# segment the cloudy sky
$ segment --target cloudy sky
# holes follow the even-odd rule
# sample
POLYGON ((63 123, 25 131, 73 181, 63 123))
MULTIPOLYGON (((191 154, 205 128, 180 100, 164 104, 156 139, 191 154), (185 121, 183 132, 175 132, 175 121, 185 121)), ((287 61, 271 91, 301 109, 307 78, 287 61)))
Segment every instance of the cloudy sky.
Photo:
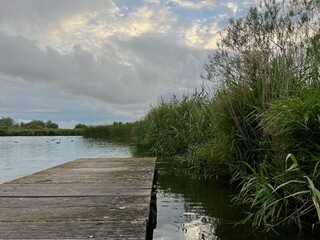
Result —
POLYGON ((53 121, 59 123, 60 127, 73 127, 76 123, 95 124, 111 123, 115 121, 135 121, 146 114, 151 105, 155 105, 160 96, 168 96, 185 92, 191 92, 203 82, 200 77, 208 56, 214 49, 221 30, 226 26, 230 17, 238 17, 247 13, 249 7, 257 3, 257 0, 224 0, 62 0, 0 0, 0 117, 11 117, 18 122, 36 119, 53 121))

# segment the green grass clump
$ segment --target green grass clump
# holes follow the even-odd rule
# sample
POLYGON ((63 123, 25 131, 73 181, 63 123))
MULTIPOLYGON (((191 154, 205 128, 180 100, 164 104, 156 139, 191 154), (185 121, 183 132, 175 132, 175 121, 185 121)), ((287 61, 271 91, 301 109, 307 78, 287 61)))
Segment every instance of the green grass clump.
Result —
POLYGON ((320 156, 320 97, 318 91, 320 89, 311 89, 301 97, 292 97, 285 100, 275 102, 270 105, 269 109, 262 114, 262 120, 260 124, 263 128, 264 136, 270 140, 271 145, 271 150, 274 154, 274 159, 279 163, 277 167, 283 167, 285 163, 280 159, 284 159, 284 154, 289 152, 294 154, 306 164, 310 161, 319 156, 320 156))
POLYGON ((158 155, 180 155, 186 153, 188 149, 193 147, 202 142, 213 137, 213 133, 211 124, 211 118, 210 103, 203 92, 190 97, 185 96, 180 100, 174 97, 168 102, 162 100, 158 106, 151 109, 147 115, 138 125, 135 129, 135 138, 137 145, 143 148, 149 148, 154 153, 158 155))
POLYGON ((88 138, 93 138, 107 140, 113 141, 132 142, 132 130, 135 123, 128 123, 114 122, 114 123, 110 125, 92 126, 87 127, 82 129, 83 133, 83 137, 88 138))
POLYGON ((282 226, 295 225, 302 229, 303 227, 313 225, 320 221, 320 209, 319 205, 320 199, 320 177, 319 168, 320 158, 314 161, 312 172, 308 173, 304 172, 300 166, 300 162, 296 159, 294 155, 290 154, 286 157, 286 168, 284 171, 271 164, 266 162, 254 168, 247 163, 243 162, 252 172, 245 176, 240 184, 241 188, 239 195, 234 198, 234 201, 240 204, 244 204, 248 209, 247 217, 241 221, 244 223, 251 222, 253 226, 259 227, 262 226, 267 230, 282 226))

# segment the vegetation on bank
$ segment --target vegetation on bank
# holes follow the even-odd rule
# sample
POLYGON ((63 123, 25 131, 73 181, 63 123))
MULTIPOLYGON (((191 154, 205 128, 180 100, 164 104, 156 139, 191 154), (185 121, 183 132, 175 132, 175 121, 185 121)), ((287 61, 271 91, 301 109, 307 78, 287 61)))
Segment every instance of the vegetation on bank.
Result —
POLYGON ((132 132, 133 126, 136 124, 132 123, 126 123, 116 122, 111 125, 91 126, 87 127, 83 129, 83 137, 88 138, 92 138, 105 140, 112 141, 119 141, 128 143, 132 142, 133 137, 132 136, 132 132))
POLYGON ((44 122, 40 120, 33 120, 27 123, 23 123, 23 122, 19 124, 14 121, 11 117, 2 117, 0 120, 0 136, 63 136, 82 135, 84 125, 79 124, 73 129, 59 129, 58 124, 54 123, 50 120, 44 122))
POLYGON ((46 128, 40 129, 30 129, 18 127, 8 128, 4 127, 0 127, 0 136, 81 136, 83 131, 78 129, 50 129, 46 128))
MULTIPOLYGON (((310 1, 290 0, 282 2, 270 0, 264 0, 259 6, 251 9, 247 16, 237 19, 231 19, 230 24, 218 45, 218 49, 211 55, 205 67, 206 74, 202 77, 215 84, 214 94, 208 94, 204 90, 191 96, 186 96, 181 99, 174 97, 169 101, 161 101, 158 106, 152 108, 146 116, 140 121, 130 124, 130 128, 123 124, 116 127, 124 127, 128 134, 137 145, 157 155, 175 156, 175 159, 187 164, 200 176, 229 176, 239 188, 239 195, 233 200, 237 203, 243 205, 248 214, 243 223, 251 222, 253 226, 263 227, 267 230, 280 226, 296 225, 301 229, 305 227, 313 227, 320 222, 320 76, 320 31, 319 15, 320 5, 319 1, 310 1)), ((111 136, 113 126, 105 127, 106 135, 111 136)))

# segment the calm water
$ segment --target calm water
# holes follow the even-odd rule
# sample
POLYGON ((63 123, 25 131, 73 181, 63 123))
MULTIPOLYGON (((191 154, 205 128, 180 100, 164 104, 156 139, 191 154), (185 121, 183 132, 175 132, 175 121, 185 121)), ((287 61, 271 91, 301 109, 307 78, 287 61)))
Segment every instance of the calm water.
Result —
MULTIPOLYGON (((270 234, 260 234, 248 227, 242 226, 234 226, 241 216, 241 210, 231 205, 230 201, 232 194, 232 189, 228 186, 217 182, 194 179, 184 173, 182 168, 169 161, 158 161, 157 166, 159 173, 157 195, 157 207, 158 211, 157 220, 157 226, 153 233, 154 238, 159 240, 184 239, 215 240, 245 240, 266 239, 270 240, 293 239, 320 239, 316 237, 307 236, 304 238, 298 235, 296 231, 292 230, 284 230, 280 235, 270 234)), ((96 141, 84 139, 81 137, 0 137, 0 183, 4 182, 73 160, 78 158, 95 157, 128 157, 135 156, 136 152, 132 147, 114 144, 102 141, 96 141)))
POLYGON ((126 146, 117 145, 103 141, 96 141, 84 139, 82 137, 74 136, 68 136, 58 137, 0 137, 0 183, 1 183, 42 170, 79 158, 96 157, 132 157, 132 149, 126 146))
POLYGON ((277 233, 262 233, 253 229, 249 226, 237 225, 235 224, 243 217, 241 208, 236 207, 231 204, 231 199, 234 194, 232 189, 228 184, 224 184, 211 180, 201 180, 192 178, 186 174, 184 169, 180 166, 169 161, 158 161, 157 166, 159 172, 158 183, 157 204, 158 212, 157 221, 158 219, 157 227, 154 231, 154 239, 162 240, 177 239, 222 240, 285 240, 320 239, 320 236, 312 236, 308 233, 302 236, 294 229, 279 229, 277 233))

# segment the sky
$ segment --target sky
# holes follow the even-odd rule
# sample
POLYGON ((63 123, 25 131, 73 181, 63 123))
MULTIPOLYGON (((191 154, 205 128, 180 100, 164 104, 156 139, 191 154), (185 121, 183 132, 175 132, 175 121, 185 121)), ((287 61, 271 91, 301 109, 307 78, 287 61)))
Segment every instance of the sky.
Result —
POLYGON ((59 124, 60 128, 72 128, 80 122, 89 125, 108 124, 115 122, 132 122, 140 119, 147 113, 151 106, 156 106, 161 97, 168 97, 174 94, 189 93, 206 82, 199 76, 205 72, 203 66, 207 61, 208 55, 213 53, 222 31, 228 24, 229 17, 236 18, 245 15, 250 7, 257 4, 257 0, 224 0, 66 0, 0 0, 0 117, 11 117, 17 122, 27 122, 35 119, 44 121, 51 120, 59 124))

